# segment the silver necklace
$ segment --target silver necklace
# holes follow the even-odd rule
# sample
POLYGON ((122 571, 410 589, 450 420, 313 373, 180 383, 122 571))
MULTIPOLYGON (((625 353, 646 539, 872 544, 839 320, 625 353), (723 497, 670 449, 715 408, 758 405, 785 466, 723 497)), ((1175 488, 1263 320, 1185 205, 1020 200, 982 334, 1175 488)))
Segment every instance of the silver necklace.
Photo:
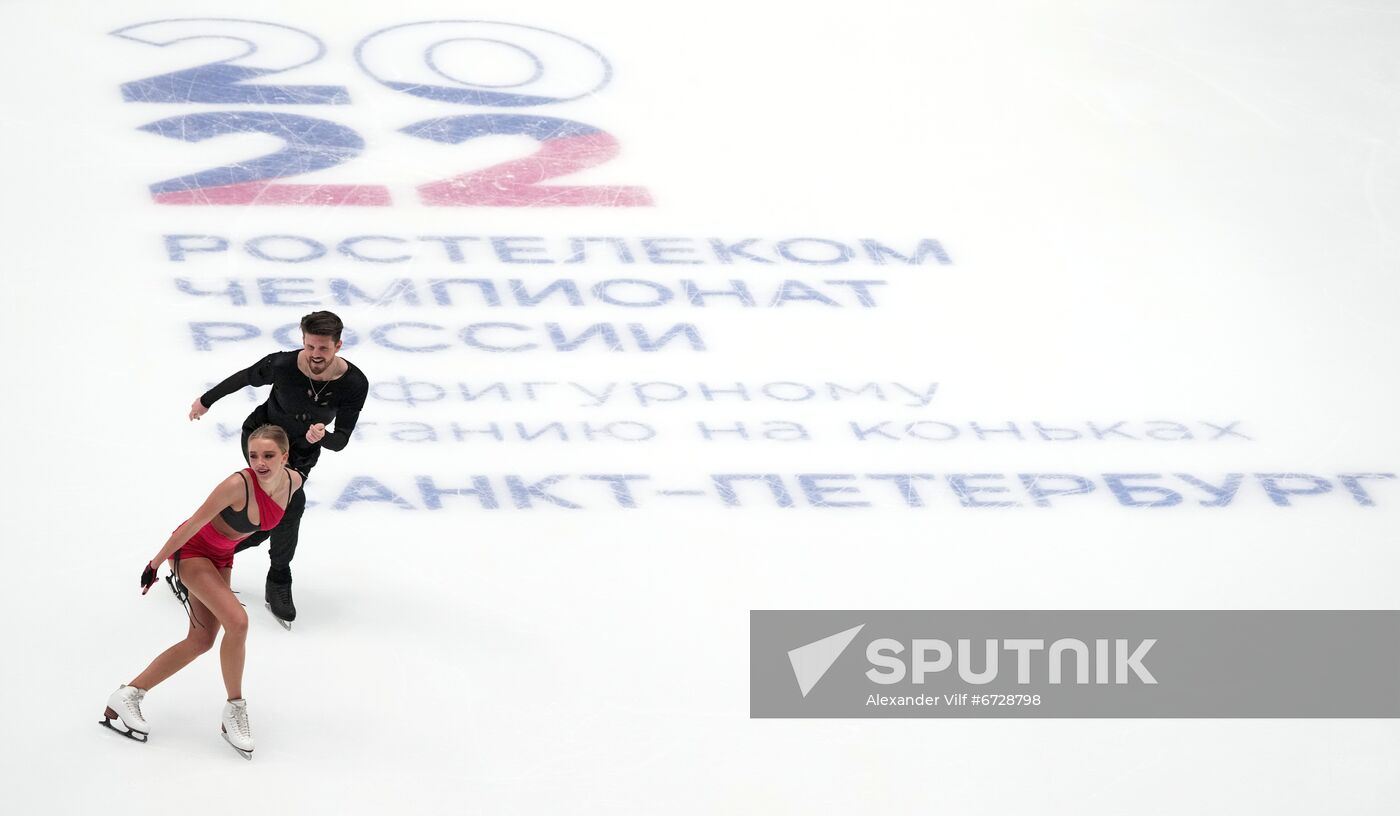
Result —
POLYGON ((334 380, 328 380, 323 383, 320 389, 316 389, 315 382, 310 375, 307 375, 309 384, 308 394, 310 395, 313 401, 319 403, 322 395, 329 386, 334 380))
POLYGON ((319 403, 321 396, 332 381, 326 381, 319 390, 315 388, 315 381, 309 378, 310 387, 308 390, 312 398, 312 400, 319 403))

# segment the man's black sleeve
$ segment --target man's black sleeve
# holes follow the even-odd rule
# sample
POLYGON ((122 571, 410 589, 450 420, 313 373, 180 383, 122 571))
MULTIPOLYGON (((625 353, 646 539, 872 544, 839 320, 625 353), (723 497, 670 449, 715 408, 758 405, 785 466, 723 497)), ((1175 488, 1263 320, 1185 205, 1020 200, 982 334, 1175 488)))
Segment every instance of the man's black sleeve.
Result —
POLYGON ((235 392, 244 387, 267 385, 273 383, 273 361, 276 353, 269 355, 248 368, 234 374, 215 386, 200 397, 200 402, 207 410, 219 399, 235 392))
POLYGON ((347 403, 338 408, 334 422, 335 431, 326 433, 320 443, 323 448, 335 451, 343 450, 347 445, 367 397, 368 381, 362 375, 358 380, 358 390, 347 403))

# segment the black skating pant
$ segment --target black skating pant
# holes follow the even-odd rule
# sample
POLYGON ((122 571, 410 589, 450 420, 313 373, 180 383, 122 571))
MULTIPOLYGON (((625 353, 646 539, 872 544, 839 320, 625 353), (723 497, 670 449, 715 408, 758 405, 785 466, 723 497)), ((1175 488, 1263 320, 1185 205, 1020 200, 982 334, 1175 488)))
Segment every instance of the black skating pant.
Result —
MULTIPOLYGON (((235 553, 257 546, 271 538, 269 579, 286 584, 291 581, 290 564, 294 557, 298 542, 300 521, 305 509, 306 497, 304 487, 293 494, 282 519, 276 527, 269 531, 258 530, 238 543, 235 548, 235 553)), ((289 466, 298 471, 305 480, 311 467, 289 461, 289 466)), ((244 428, 242 435, 242 446, 246 460, 248 439, 253 429, 244 428)))

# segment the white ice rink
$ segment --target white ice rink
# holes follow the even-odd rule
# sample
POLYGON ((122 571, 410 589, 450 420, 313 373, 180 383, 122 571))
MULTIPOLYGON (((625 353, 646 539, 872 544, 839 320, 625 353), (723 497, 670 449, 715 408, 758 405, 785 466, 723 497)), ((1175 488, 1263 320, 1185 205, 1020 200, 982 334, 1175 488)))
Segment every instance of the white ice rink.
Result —
POLYGON ((1400 795, 1400 727, 1391 719, 750 719, 748 611, 766 609, 1394 609, 1400 606, 1400 480, 1367 480, 1368 504, 1341 485, 1337 473, 1399 473, 1400 5, 1394 2, 1086 2, 330 3, 8 0, 0 5, 5 293, 0 342, 5 354, 0 809, 8 813, 504 813, 1391 814, 1400 795), (293 568, 299 617, 289 634, 261 608, 267 546, 240 554, 232 577, 252 615, 245 686, 258 748, 247 764, 217 737, 223 690, 214 651, 147 695, 151 742, 138 746, 95 727, 106 696, 184 634, 185 614, 162 587, 139 595, 142 562, 241 460, 234 431, 265 392, 233 394, 191 424, 187 406, 213 383, 284 346, 276 333, 315 308, 334 309, 357 336, 342 352, 376 387, 349 447, 320 456, 293 568), (491 185, 431 183, 532 155, 539 141, 500 130, 452 144, 442 120, 485 115, 568 119, 568 162, 608 159, 543 184, 586 188, 518 202, 486 201, 491 185), (192 173, 275 153, 291 143, 332 165, 274 182, 328 187, 307 201, 202 203, 192 173), (124 84, 216 62, 272 70, 245 85, 339 88, 340 102, 217 101, 238 83, 123 96, 124 84), (943 475, 1026 472, 1084 475, 1097 488, 1038 505, 1009 477, 1006 507, 965 507, 943 475), (1331 487, 1279 506, 1251 475, 1228 506, 1208 507, 1167 474, 1312 473, 1331 487), (1128 507, 1101 481, 1103 473, 1158 474, 1186 499, 1173 507, 1128 507), (565 101, 513 106, 504 97, 432 98, 403 88, 461 88, 464 79, 565 101), (877 473, 932 473, 917 507, 877 473), (1046 440, 1037 428, 1078 429, 1079 439, 1046 440))

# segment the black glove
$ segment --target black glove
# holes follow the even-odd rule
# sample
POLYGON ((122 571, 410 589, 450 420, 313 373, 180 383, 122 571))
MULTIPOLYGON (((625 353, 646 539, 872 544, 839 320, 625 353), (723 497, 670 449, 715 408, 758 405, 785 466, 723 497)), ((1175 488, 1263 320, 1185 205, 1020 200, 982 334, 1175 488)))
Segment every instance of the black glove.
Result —
POLYGON ((152 585, 156 584, 157 578, 157 568, 148 563, 144 569, 141 577, 142 595, 146 594, 152 585))

